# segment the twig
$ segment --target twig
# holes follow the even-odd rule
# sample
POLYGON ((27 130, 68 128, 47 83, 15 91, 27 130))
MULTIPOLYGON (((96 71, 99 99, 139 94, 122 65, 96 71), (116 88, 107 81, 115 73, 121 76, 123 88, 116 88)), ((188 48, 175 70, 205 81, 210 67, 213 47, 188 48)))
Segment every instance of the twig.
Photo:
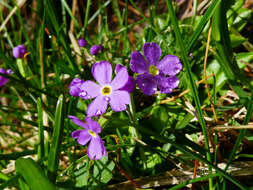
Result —
MULTIPOLYGON (((206 47, 204 62, 204 77, 205 79, 207 75, 206 70, 207 60, 209 47, 211 35, 212 27, 212 22, 210 22, 208 33, 208 37, 206 47)), ((218 124, 218 120, 216 112, 214 106, 211 95, 210 96, 210 91, 209 89, 207 80, 205 80, 205 87, 207 91, 208 96, 211 106, 211 108, 213 112, 216 124, 217 122, 218 124)))
POLYGON ((252 129, 253 131, 253 124, 248 124, 250 125, 245 125, 231 126, 217 126, 212 128, 212 129, 217 131, 230 130, 235 129, 239 130, 244 129, 252 129))

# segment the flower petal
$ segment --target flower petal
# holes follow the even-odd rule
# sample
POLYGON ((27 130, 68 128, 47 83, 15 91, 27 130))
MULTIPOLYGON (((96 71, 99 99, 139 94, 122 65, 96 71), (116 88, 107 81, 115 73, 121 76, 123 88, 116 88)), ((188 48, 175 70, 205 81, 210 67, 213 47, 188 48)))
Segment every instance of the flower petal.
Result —
POLYGON ((129 93, 133 92, 135 90, 136 82, 132 76, 129 76, 128 79, 127 83, 121 88, 120 89, 120 90, 124 90, 128 92, 129 93))
POLYGON ((176 56, 172 55, 168 55, 166 56, 157 64, 157 68, 158 68, 160 72, 166 75, 170 75, 172 76, 177 74, 182 68, 182 64, 180 62, 179 58, 176 56))
POLYGON ((160 58, 161 54, 161 50, 158 44, 157 44, 153 42, 151 43, 145 43, 143 47, 143 51, 144 55, 150 64, 155 65, 157 64, 160 58))
POLYGON ((159 76, 158 82, 158 86, 160 90, 161 93, 171 93, 173 89, 178 87, 179 81, 179 79, 175 76, 167 77, 163 76, 159 76))
POLYGON ((93 76, 97 82, 101 85, 104 85, 110 83, 112 78, 112 67, 110 63, 105 61, 101 61, 97 63, 95 63, 92 67, 92 72, 93 76))
MULTIPOLYGON (((4 85, 8 82, 8 78, 3 77, 5 76, 0 76, 0 87, 4 85)), ((7 71, 6 71, 2 68, 0 68, 0 73, 5 74, 9 74, 7 69, 7 71)))
POLYGON ((89 129, 98 134, 99 133, 101 132, 101 127, 98 122, 93 120, 89 117, 86 117, 85 120, 87 122, 89 129))
POLYGON ((128 92, 126 91, 116 90, 118 91, 113 91, 113 92, 110 96, 110 98, 109 103, 112 109, 113 110, 117 112, 125 110, 127 108, 126 105, 126 104, 130 104, 130 96, 128 92))
POLYGON ((88 80, 83 83, 82 84, 80 87, 80 91, 79 96, 84 99, 91 99, 97 97, 100 93, 100 86, 94 82, 89 80, 88 80))
POLYGON ((153 95, 157 89, 157 85, 156 78, 149 74, 141 74, 143 75, 138 75, 136 80, 137 82, 138 87, 139 87, 144 94, 149 95, 153 95))
POLYGON ((122 87, 127 83, 128 79, 128 72, 126 67, 122 67, 116 75, 112 82, 111 83, 112 88, 113 86, 113 90, 116 90, 122 87))
POLYGON ((88 127, 83 121, 76 117, 71 115, 69 115, 68 118, 69 118, 77 125, 83 127, 83 128, 88 129, 88 127))
POLYGON ((81 91, 80 86, 81 88, 81 86, 84 82, 84 81, 78 78, 74 78, 70 84, 69 89, 69 91, 70 95, 75 96, 79 96, 79 94, 81 91))
POLYGON ((98 160, 102 158, 104 154, 105 157, 106 155, 106 153, 105 148, 103 142, 99 136, 95 137, 97 138, 92 138, 90 143, 88 147, 87 153, 90 159, 92 160, 95 159, 93 160, 98 160))
POLYGON ((97 116, 103 114, 104 114, 107 108, 107 104, 108 104, 104 97, 105 96, 97 96, 95 100, 92 101, 89 105, 87 109, 87 115, 88 117, 97 116))
POLYGON ((72 135, 73 138, 77 138, 77 140, 80 145, 84 145, 88 143, 91 139, 92 138, 88 131, 89 130, 81 130, 80 133, 78 129, 78 132, 76 131, 73 132, 72 135))
POLYGON ((133 72, 139 73, 143 73, 148 72, 148 68, 149 64, 145 61, 144 57, 137 51, 133 51, 135 52, 132 52, 130 62, 130 67, 133 72))

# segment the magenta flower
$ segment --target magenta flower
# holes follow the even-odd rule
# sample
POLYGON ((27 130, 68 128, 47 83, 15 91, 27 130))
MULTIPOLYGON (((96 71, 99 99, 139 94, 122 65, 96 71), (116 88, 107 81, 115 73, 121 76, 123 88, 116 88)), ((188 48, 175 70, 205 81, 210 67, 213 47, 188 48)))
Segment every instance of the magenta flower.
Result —
POLYGON ((109 103, 113 111, 117 112, 125 110, 127 108, 126 105, 130 103, 130 96, 128 92, 124 90, 119 90, 128 82, 128 73, 126 68, 122 68, 116 75, 112 81, 112 67, 110 63, 105 61, 100 61, 99 63, 95 63, 92 67, 92 74, 95 79, 98 83, 98 84, 92 81, 88 80, 83 83, 80 88, 81 90, 79 96, 84 99, 90 99, 95 98, 95 100, 88 105, 87 112, 87 117, 97 116, 103 114, 106 110, 109 103))
POLYGON ((95 45, 97 44, 93 45, 90 49, 90 52, 92 55, 96 55, 101 51, 104 49, 103 45, 95 45))
MULTIPOLYGON (((3 77, 5 76, 0 76, 0 87, 4 85, 8 82, 8 78, 3 77)), ((0 68, 0 73, 8 75, 12 73, 12 70, 10 69, 6 70, 6 71, 2 68, 0 68)))
POLYGON ((78 40, 78 45, 81 47, 85 47, 87 45, 87 41, 85 39, 81 38, 78 40))
MULTIPOLYGON (((120 90, 124 90, 130 93, 134 91, 135 89, 136 83, 133 77, 131 76, 129 76, 128 79, 127 83, 121 88, 120 89, 120 90)), ((116 73, 117 73, 121 70, 119 69, 125 68, 126 70, 126 67, 119 64, 117 64, 115 68, 116 73)))
POLYGON ((13 48, 13 55, 16 59, 21 58, 23 58, 26 53, 27 52, 25 47, 24 44, 20 44, 22 45, 19 45, 13 48))
POLYGON ((80 145, 85 145, 90 141, 87 152, 89 158, 92 160, 94 159, 97 160, 101 159, 102 157, 107 155, 107 153, 104 145, 102 140, 98 134, 101 132, 101 128, 98 122, 95 121, 88 117, 85 118, 85 122, 74 116, 69 116, 69 117, 75 124, 84 128, 83 130, 77 130, 73 132, 72 133, 72 137, 76 139, 80 145))
POLYGON ((161 50, 158 44, 153 42, 151 43, 145 43, 143 47, 143 51, 144 57, 140 52, 136 51, 131 53, 130 67, 132 71, 139 74, 136 79, 138 87, 141 89, 144 94, 149 95, 153 95, 157 89, 157 85, 162 93, 169 93, 173 91, 171 90, 178 86, 179 82, 178 78, 175 75, 183 68, 178 57, 173 55, 166 55, 160 62, 159 60, 161 56, 161 50))
POLYGON ((75 96, 79 96, 79 94, 81 91, 80 86, 81 88, 81 86, 84 82, 84 81, 78 78, 74 78, 70 84, 69 89, 69 91, 70 95, 75 96))

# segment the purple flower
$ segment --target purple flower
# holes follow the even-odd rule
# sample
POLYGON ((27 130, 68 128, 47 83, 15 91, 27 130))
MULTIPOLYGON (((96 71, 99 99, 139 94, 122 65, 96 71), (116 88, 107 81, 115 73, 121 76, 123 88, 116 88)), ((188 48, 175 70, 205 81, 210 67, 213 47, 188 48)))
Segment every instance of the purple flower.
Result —
POLYGON ((79 96, 79 94, 81 91, 80 86, 81 88, 81 86, 84 82, 84 81, 78 78, 74 78, 71 83, 69 87, 69 91, 70 95, 75 96, 79 96))
POLYGON ((90 159, 93 160, 93 159, 98 160, 102 158, 104 154, 105 157, 107 154, 105 147, 102 140, 98 134, 101 132, 101 128, 98 122, 95 121, 88 117, 85 118, 85 122, 74 116, 69 116, 69 117, 75 124, 84 128, 83 130, 77 130, 73 132, 72 133, 72 137, 76 139, 80 145, 84 145, 88 143, 90 140, 90 144, 89 142, 87 153, 90 159))
POLYGON ((81 38, 78 40, 79 47, 80 46, 81 47, 85 47, 87 45, 87 41, 85 39, 81 38))
POLYGON ((116 75, 112 81, 112 67, 110 63, 105 61, 100 61, 99 63, 95 63, 92 67, 92 74, 95 79, 98 83, 98 84, 92 81, 88 80, 84 82, 81 86, 81 91, 79 94, 80 97, 84 99, 90 99, 95 98, 95 100, 88 105, 87 112, 87 116, 90 117, 99 115, 104 114, 106 110, 109 102, 112 109, 117 112, 125 110, 127 108, 126 105, 130 103, 130 96, 128 92, 124 90, 119 90, 128 82, 128 73, 126 68, 122 68, 116 75))
POLYGON ((93 45, 90 49, 90 53, 93 55, 96 55, 97 54, 104 49, 103 45, 95 45, 97 44, 93 45))
POLYGON ((25 47, 24 44, 20 44, 22 45, 19 45, 13 48, 13 55, 16 59, 19 58, 23 58, 26 53, 27 52, 25 47))
MULTIPOLYGON (((4 85, 8 82, 8 78, 6 78, 2 76, 0 76, 0 87, 4 85)), ((6 71, 2 68, 0 68, 0 73, 8 75, 12 73, 12 70, 10 69, 6 70, 6 71)))
POLYGON ((169 93, 173 91, 171 90, 178 86, 179 82, 178 78, 175 75, 183 68, 178 57, 173 55, 166 55, 160 62, 159 60, 161 56, 161 50, 158 44, 153 42, 151 43, 145 43, 143 47, 143 51, 144 57, 140 52, 136 51, 131 53, 130 67, 132 71, 139 74, 136 79, 138 87, 142 90, 144 94, 149 95, 153 95, 157 89, 157 85, 162 93, 169 93))

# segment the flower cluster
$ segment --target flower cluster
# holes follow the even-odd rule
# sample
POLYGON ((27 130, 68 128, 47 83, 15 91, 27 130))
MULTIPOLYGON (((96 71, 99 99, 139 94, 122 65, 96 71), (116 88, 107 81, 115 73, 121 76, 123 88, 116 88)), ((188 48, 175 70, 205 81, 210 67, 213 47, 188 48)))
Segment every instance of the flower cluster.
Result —
MULTIPOLYGON (((78 78, 73 79, 70 85, 69 93, 73 96, 79 97, 85 100, 90 99, 94 99, 88 106, 86 111, 87 115, 84 122, 74 116, 68 116, 75 124, 85 128, 82 130, 77 130, 72 133, 72 137, 76 139, 80 145, 85 145, 90 141, 87 152, 90 159, 100 159, 107 154, 103 142, 98 134, 101 132, 101 127, 97 122, 91 119, 91 117, 96 117, 106 112, 108 106, 109 104, 112 110, 118 112, 126 110, 129 103, 130 105, 130 93, 135 90, 136 82, 142 92, 147 95, 153 95, 156 91, 158 86, 161 93, 169 93, 178 86, 179 80, 176 76, 182 68, 179 58, 173 55, 167 55, 160 61, 161 53, 161 48, 155 43, 145 43, 143 47, 143 56, 140 52, 136 51, 131 54, 130 67, 132 71, 137 73, 138 75, 135 82, 134 78, 129 75, 126 67, 118 64, 115 68, 115 76, 112 80, 113 71, 112 66, 108 61, 101 61, 93 64, 91 72, 96 82, 90 80, 84 81, 78 78)), ((100 45, 93 45, 90 50, 91 54, 95 55, 104 48, 100 45)), ((79 40, 79 45, 82 46, 83 41, 79 40)))

